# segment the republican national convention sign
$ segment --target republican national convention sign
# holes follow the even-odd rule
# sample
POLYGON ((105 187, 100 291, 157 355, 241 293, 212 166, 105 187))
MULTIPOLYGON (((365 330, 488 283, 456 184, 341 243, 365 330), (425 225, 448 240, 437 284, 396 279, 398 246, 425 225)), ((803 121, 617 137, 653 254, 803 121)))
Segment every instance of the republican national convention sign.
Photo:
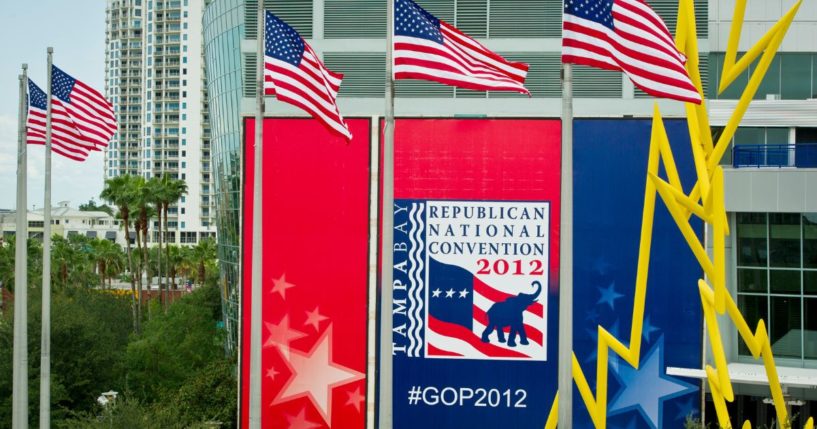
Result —
POLYGON ((391 337, 394 363, 393 420, 395 428, 437 427, 456 428, 544 427, 547 406, 556 387, 556 312, 558 280, 558 241, 560 170, 559 121, 535 120, 398 119, 395 128, 395 164, 393 330, 391 337))
POLYGON ((548 202, 498 202, 439 200, 398 200, 395 204, 395 283, 394 303, 399 306, 394 313, 395 336, 393 341, 395 351, 409 357, 491 360, 547 360, 547 344, 543 341, 547 332, 547 277, 550 210, 548 202))
MULTIPOLYGON (((560 129, 558 121, 505 119, 398 119, 395 128, 395 200, 393 320, 393 420, 395 428, 542 429, 557 389, 558 285, 560 190, 560 129)), ((626 341, 630 329, 650 130, 649 120, 576 120, 574 127, 574 351, 594 389, 599 325, 626 341)), ((656 213, 639 371, 611 353, 609 369, 608 427, 632 429, 682 428, 687 417, 699 416, 700 383, 666 375, 667 366, 695 367, 701 364, 701 311, 694 303, 698 292, 687 286, 702 274, 667 211, 659 205, 656 213)), ((687 139, 684 121, 666 121, 683 183, 692 183, 695 175, 687 139)), ((574 428, 594 427, 577 392, 574 398, 574 428)))

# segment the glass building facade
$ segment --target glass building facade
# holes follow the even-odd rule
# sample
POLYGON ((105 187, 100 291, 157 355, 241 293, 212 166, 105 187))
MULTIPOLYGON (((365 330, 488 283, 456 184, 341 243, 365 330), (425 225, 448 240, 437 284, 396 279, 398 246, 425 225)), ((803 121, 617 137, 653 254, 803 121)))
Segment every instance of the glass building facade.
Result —
POLYGON ((240 291, 241 151, 241 134, 240 108, 242 85, 242 73, 240 43, 244 36, 244 0, 213 0, 208 3, 203 19, 205 47, 205 56, 211 123, 213 152, 211 161, 215 180, 214 194, 216 205, 216 223, 218 234, 218 257, 220 264, 220 280, 225 326, 228 333, 227 350, 233 350, 237 347, 240 291))

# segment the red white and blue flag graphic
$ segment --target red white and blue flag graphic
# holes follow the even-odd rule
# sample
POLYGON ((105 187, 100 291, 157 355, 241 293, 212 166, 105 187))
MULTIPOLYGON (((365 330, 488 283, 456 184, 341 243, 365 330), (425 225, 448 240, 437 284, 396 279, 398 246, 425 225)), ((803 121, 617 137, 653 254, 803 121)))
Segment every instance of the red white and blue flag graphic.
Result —
POLYGON ((407 357, 480 359, 503 359, 546 360, 546 317, 548 249, 549 205, 545 202, 420 201, 405 200, 396 202, 395 223, 398 227, 395 236, 395 327, 406 327, 397 330, 396 349, 405 352, 407 357))
POLYGON ((350 141, 352 136, 348 126, 340 113, 336 100, 343 76, 326 68, 313 50, 293 28, 267 10, 265 25, 265 78, 264 89, 266 95, 275 95, 277 99, 300 108, 322 123, 333 132, 338 133, 350 141))
POLYGON ((429 80, 458 87, 477 90, 512 91, 529 94, 524 84, 528 68, 527 64, 508 61, 463 33, 453 26, 435 17, 411 0, 396 0, 394 19, 394 79, 416 79, 429 80))
POLYGON ((638 88, 653 96, 700 104, 702 99, 688 75, 684 66, 686 59, 677 49, 668 29, 659 16, 643 0, 564 0, 562 61, 610 70, 624 71, 638 88))

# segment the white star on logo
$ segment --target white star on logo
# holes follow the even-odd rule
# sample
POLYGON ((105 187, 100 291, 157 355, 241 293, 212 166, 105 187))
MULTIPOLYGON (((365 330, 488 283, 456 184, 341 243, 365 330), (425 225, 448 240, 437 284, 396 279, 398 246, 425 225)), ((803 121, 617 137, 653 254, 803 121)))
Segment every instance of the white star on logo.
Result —
POLYGON ((274 367, 270 367, 267 371, 266 373, 266 377, 267 377, 274 381, 275 377, 279 374, 278 370, 277 372, 274 367))
POLYGON ((304 397, 308 398, 319 412, 326 423, 331 425, 332 419, 332 393, 334 388, 360 380, 365 378, 364 374, 335 363, 332 359, 332 329, 331 324, 307 354, 294 349, 287 363, 293 376, 285 384, 272 404, 277 404, 304 397))
POLYGON ((316 331, 320 331, 320 322, 328 319, 328 317, 324 316, 319 313, 319 307, 316 307, 312 312, 307 311, 307 318, 304 325, 310 325, 314 327, 316 331))
POLYGON ((290 353, 290 348, 289 344, 293 341, 304 337, 308 334, 289 328, 289 324, 288 315, 285 315, 277 325, 267 322, 264 323, 269 333, 269 335, 263 346, 264 348, 278 346, 284 357, 289 359, 290 353))
POLYGON ((465 298, 467 295, 469 291, 468 290, 464 288, 463 290, 458 292, 460 298, 465 298))
POLYGON ((311 421, 306 418, 306 409, 302 408, 297 415, 285 415, 288 425, 288 429, 314 429, 319 428, 322 426, 319 424, 311 421))
POLYGON ((449 289, 449 290, 445 292, 445 297, 448 298, 452 298, 455 292, 453 289, 449 289))
POLYGON ((359 386, 354 392, 348 392, 348 399, 345 405, 353 405, 357 412, 360 412, 362 407, 365 402, 365 396, 361 392, 359 386))
POLYGON ((273 284, 272 293, 279 293, 284 300, 285 298, 285 294, 286 290, 295 287, 295 285, 286 281, 285 273, 278 279, 273 279, 273 284))
POLYGON ((438 288, 436 290, 432 291, 432 297, 434 298, 439 297, 442 291, 438 288))

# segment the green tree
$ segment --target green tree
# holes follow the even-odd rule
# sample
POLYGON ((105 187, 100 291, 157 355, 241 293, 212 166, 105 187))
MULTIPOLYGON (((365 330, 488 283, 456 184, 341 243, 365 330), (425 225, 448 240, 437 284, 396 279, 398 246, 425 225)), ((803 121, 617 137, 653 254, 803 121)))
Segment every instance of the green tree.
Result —
MULTIPOLYGON (((160 179, 161 185, 160 201, 161 200, 160 208, 163 213, 164 225, 164 230, 169 232, 168 225, 168 216, 169 206, 178 202, 187 192, 187 185, 185 181, 177 179, 173 179, 170 175, 164 173, 160 179)), ((166 258, 169 262, 170 256, 170 251, 168 247, 165 254, 166 258)), ((174 290, 176 286, 174 278, 173 282, 174 290)), ((165 290, 165 295, 167 294, 167 290, 165 290)), ((169 269, 165 271, 169 273, 169 269)))
POLYGON ((96 263, 98 272, 100 279, 100 287, 104 289, 106 278, 108 281, 108 288, 111 284, 111 278, 120 274, 124 266, 123 252, 120 246, 113 242, 105 239, 96 239, 91 242, 91 247, 93 251, 93 257, 96 263))
POLYGON ((204 285, 206 278, 206 267, 211 261, 215 261, 216 257, 216 245, 214 240, 210 238, 206 238, 199 241, 197 245, 191 248, 191 257, 197 269, 197 280, 200 285, 204 285))
MULTIPOLYGON (((52 298, 51 353, 52 383, 51 387, 52 417, 55 423, 74 413, 93 409, 96 397, 102 392, 109 390, 123 391, 126 387, 124 358, 131 328, 127 299, 105 291, 73 287, 54 290, 52 298)), ((38 412, 40 345, 40 294, 32 287, 29 294, 28 344, 30 409, 31 427, 36 427, 38 412)), ((0 422, 11 422, 13 310, 0 317, 0 422)))
POLYGON ((109 205, 103 204, 98 205, 94 200, 95 199, 90 199, 87 203, 79 205, 79 211, 101 211, 113 216, 113 210, 109 205))
POLYGON ((126 241, 126 251, 130 276, 132 296, 132 309, 133 315, 134 331, 140 333, 140 307, 137 306, 137 294, 131 248, 130 234, 131 210, 134 206, 134 177, 129 175, 121 175, 106 180, 100 196, 103 200, 107 201, 116 206, 125 231, 126 241))
POLYGON ((198 290, 173 303, 166 313, 158 315, 147 322, 142 336, 128 345, 127 358, 129 387, 139 400, 150 400, 160 397, 163 392, 176 392, 184 385, 189 376, 205 368, 210 362, 223 358, 222 333, 217 327, 216 321, 220 318, 220 299, 218 289, 213 285, 198 290), (161 379, 161 385, 155 381, 161 379))

